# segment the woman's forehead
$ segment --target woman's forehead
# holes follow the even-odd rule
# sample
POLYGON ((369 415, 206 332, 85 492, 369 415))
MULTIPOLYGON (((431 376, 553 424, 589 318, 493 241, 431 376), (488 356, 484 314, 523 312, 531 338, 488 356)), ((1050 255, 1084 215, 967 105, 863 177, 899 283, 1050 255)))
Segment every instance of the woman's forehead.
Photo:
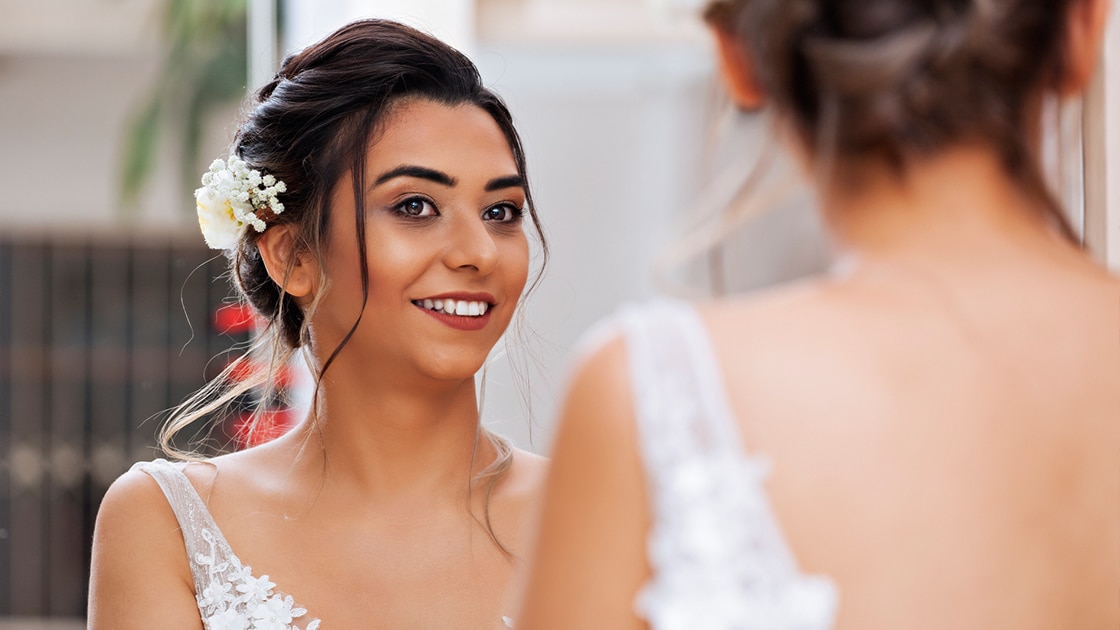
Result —
POLYGON ((450 105, 423 99, 409 99, 394 106, 368 148, 367 169, 370 174, 382 172, 386 169, 408 164, 427 167, 452 174, 460 172, 467 176, 473 172, 489 178, 517 174, 517 165, 508 141, 500 126, 487 111, 471 103, 450 105))

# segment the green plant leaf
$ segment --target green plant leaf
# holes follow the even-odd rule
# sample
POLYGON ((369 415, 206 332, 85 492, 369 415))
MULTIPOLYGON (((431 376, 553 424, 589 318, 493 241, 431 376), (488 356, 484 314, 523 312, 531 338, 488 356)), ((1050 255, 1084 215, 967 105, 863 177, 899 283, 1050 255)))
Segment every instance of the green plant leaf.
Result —
POLYGON ((199 152, 205 124, 209 116, 217 107, 244 98, 247 75, 247 51, 244 19, 232 21, 226 25, 226 36, 221 38, 217 47, 210 49, 212 54, 198 69, 198 78, 191 87, 183 117, 184 129, 181 180, 185 189, 196 186, 200 165, 199 152))
POLYGON ((124 157, 121 172, 120 190, 124 209, 135 210, 136 201, 153 168, 156 148, 158 142, 161 106, 161 100, 156 94, 147 105, 134 119, 125 142, 124 157))
POLYGON ((159 129, 165 125, 182 141, 180 184, 186 201, 197 184, 200 171, 199 152, 207 115, 220 105, 240 100, 245 94, 247 66, 246 0, 166 0, 163 26, 168 42, 165 57, 147 101, 133 121, 125 139, 121 164, 120 192, 123 209, 134 211, 139 195, 155 170, 159 144, 165 135, 159 129))

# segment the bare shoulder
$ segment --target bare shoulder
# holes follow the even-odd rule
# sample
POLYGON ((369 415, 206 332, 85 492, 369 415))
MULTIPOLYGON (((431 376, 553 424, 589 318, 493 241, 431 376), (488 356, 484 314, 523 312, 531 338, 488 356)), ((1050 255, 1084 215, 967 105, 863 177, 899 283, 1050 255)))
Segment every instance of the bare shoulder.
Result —
POLYGON ((1099 308, 1094 310, 1098 317, 1102 319, 1106 325, 1113 327, 1117 324, 1117 320, 1120 316, 1120 277, 1107 272, 1102 272, 1094 284, 1095 295, 1099 308))
POLYGON ((537 497, 542 490, 549 470, 549 462, 547 458, 529 451, 514 447, 512 464, 507 476, 506 492, 516 496, 537 497))
MULTIPOLYGON (((588 345, 578 358, 567 390, 563 420, 579 435, 603 432, 609 434, 633 428, 631 390, 625 339, 617 330, 599 337, 593 345, 588 345)), ((617 434, 603 437, 621 437, 617 434)))
POLYGON ((763 359, 772 355, 797 356, 800 349, 817 357, 826 356, 836 343, 846 350, 843 341, 861 333, 877 316, 874 303, 836 288, 825 281, 813 280, 777 287, 749 295, 700 302, 695 305, 716 347, 730 350, 744 358, 756 357, 763 359))
POLYGON ((649 511, 638 447, 624 340, 617 334, 605 337, 579 357, 565 396, 553 449, 554 458, 546 490, 519 626, 535 630, 590 627, 639 628, 644 626, 636 617, 631 603, 650 572, 644 554, 649 511))
POLYGON ((291 483, 290 473, 292 462, 297 461, 304 444, 297 435, 290 433, 275 440, 260 445, 187 464, 182 470, 220 524, 226 508, 241 506, 255 502, 291 483), (285 483, 277 483, 282 478, 285 483))
POLYGON ((254 466, 245 460, 254 458, 246 456, 254 449, 248 449, 222 455, 208 459, 190 462, 183 467, 183 473, 206 504, 211 507, 213 492, 220 477, 224 486, 245 486, 244 479, 239 480, 248 465, 249 470, 254 466))
POLYGON ((511 466, 501 479, 491 498, 492 502, 492 512, 504 538, 518 554, 522 554, 526 544, 526 538, 533 525, 533 520, 540 508, 549 471, 549 459, 521 449, 514 448, 511 466))
POLYGON ((823 310, 835 311, 843 307, 846 301, 843 295, 823 280, 806 280, 799 282, 782 285, 744 295, 696 302, 695 306, 705 320, 716 324, 733 323, 741 327, 743 322, 749 322, 755 325, 782 327, 791 323, 807 323, 823 310))
POLYGON ((98 512, 92 550, 89 608, 90 628, 201 628, 201 623, 194 599, 194 590, 182 535, 173 511, 155 480, 142 471, 134 470, 124 474, 113 483, 104 498, 98 512))
POLYGON ((110 486, 99 508, 97 519, 95 543, 145 546, 158 555, 168 555, 169 550, 173 551, 174 545, 169 544, 179 541, 179 549, 183 548, 178 522, 162 490, 151 476, 139 470, 131 470, 120 477, 110 486))
MULTIPOLYGON (((608 437, 594 435, 601 431, 610 432, 609 423, 622 430, 629 424, 630 415, 629 384, 624 340, 616 329, 602 327, 586 338, 576 355, 564 396, 561 423, 568 433, 577 432, 576 440, 597 440, 608 437)), ((551 459, 520 449, 514 449, 514 462, 510 475, 512 486, 535 495, 542 492, 552 467, 551 459)))

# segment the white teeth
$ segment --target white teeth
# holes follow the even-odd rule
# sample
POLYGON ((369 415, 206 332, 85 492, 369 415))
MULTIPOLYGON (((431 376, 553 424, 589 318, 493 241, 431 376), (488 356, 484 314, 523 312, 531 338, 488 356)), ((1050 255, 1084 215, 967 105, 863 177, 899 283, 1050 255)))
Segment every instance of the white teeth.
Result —
POLYGON ((416 305, 433 311, 459 316, 476 317, 484 315, 488 312, 490 306, 487 302, 481 301, 473 301, 446 299, 425 299, 413 301, 416 305))

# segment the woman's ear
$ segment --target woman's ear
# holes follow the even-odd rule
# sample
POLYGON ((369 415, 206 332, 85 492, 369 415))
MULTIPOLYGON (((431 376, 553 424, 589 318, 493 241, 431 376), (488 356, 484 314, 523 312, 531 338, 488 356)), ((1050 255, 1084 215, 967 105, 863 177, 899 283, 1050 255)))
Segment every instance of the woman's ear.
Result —
POLYGON ((312 259, 301 249, 297 249, 294 225, 272 225, 257 239, 257 246, 263 262, 271 279, 286 292, 296 298, 306 297, 314 291, 317 274, 312 259))
POLYGON ((1086 90, 1095 72, 1099 59, 1105 31, 1109 16, 1110 0, 1075 0, 1069 3, 1064 41, 1063 62, 1057 90, 1061 96, 1077 96, 1086 90))
POLYGON ((753 62, 746 48, 735 36, 722 26, 714 25, 710 27, 715 40, 720 74, 732 100, 741 109, 750 111, 759 109, 765 105, 766 97, 758 81, 753 62))

